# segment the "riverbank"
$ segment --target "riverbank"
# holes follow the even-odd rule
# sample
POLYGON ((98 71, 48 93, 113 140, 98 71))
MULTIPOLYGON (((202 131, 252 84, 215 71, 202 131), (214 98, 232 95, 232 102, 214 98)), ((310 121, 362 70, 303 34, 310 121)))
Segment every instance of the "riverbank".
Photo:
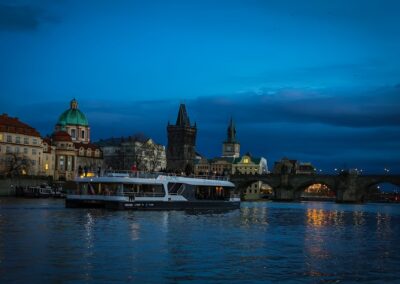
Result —
POLYGON ((13 178, 15 179, 7 178, 2 178, 4 179, 0 179, 0 195, 1 197, 8 196, 15 196, 15 189, 18 185, 23 187, 28 186, 36 186, 45 183, 49 183, 49 179, 43 178, 13 178))

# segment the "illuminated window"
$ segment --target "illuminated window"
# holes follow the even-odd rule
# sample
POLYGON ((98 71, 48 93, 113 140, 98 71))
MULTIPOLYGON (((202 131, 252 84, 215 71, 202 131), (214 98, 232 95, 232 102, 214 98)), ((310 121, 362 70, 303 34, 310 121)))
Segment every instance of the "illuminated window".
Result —
POLYGON ((3 141, 3 134, 0 133, 0 141, 3 141))
POLYGON ((49 166, 46 162, 45 166, 45 170, 48 170, 49 168, 49 166))
POLYGON ((250 163, 249 162, 249 158, 244 158, 243 162, 246 164, 250 163))

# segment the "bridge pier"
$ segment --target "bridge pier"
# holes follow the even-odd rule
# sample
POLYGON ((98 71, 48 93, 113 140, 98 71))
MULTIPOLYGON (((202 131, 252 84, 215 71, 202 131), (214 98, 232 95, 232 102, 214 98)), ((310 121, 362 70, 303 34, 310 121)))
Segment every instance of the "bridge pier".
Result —
POLYGON ((283 174, 278 178, 280 179, 279 186, 274 187, 274 201, 292 201, 295 199, 294 192, 292 186, 290 186, 289 181, 289 175, 287 174, 283 174))
POLYGON ((340 177, 337 185, 336 192, 336 202, 339 203, 362 203, 365 201, 363 192, 360 188, 359 182, 358 179, 358 175, 354 173, 349 173, 346 175, 344 175, 340 177))
POLYGON ((274 196, 273 200, 276 201, 294 201, 296 198, 294 190, 290 188, 278 187, 276 188, 274 188, 274 196))

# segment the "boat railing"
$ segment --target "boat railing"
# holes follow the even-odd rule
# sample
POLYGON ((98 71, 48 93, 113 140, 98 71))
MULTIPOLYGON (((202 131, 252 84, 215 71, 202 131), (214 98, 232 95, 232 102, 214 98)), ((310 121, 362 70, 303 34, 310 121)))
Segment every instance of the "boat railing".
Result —
POLYGON ((143 193, 135 193, 134 196, 137 197, 164 197, 165 195, 165 193, 155 193, 149 192, 145 192, 143 193))
POLYGON ((103 176, 112 177, 128 177, 147 178, 151 178, 156 179, 160 176, 173 178, 174 177, 183 177, 200 179, 219 180, 224 181, 228 180, 228 176, 205 175, 181 175, 173 173, 159 172, 134 171, 124 170, 108 170, 104 171, 103 176))

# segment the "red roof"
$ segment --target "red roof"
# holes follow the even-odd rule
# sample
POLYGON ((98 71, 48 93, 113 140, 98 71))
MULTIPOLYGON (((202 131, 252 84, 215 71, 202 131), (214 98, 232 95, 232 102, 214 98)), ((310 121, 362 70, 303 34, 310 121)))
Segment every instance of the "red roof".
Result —
POLYGON ((100 158, 102 156, 102 152, 100 148, 97 145, 89 143, 85 143, 79 142, 81 143, 74 143, 75 149, 78 149, 78 151, 81 147, 85 149, 85 150, 90 149, 93 151, 90 156, 94 156, 94 151, 99 150, 100 154, 100 158))
POLYGON ((72 142, 71 136, 66 132, 64 131, 59 131, 55 132, 52 136, 53 140, 59 142, 63 141, 68 142, 72 142))
POLYGON ((10 117, 6 114, 2 114, 1 116, 0 114, 0 132, 4 132, 20 134, 38 137, 40 137, 40 135, 38 131, 34 128, 22 122, 17 118, 10 117))
POLYGON ((80 142, 78 143, 74 143, 76 149, 80 149, 82 146, 84 149, 88 149, 89 148, 93 150, 99 149, 100 151, 100 149, 97 145, 90 143, 84 143, 80 142))

